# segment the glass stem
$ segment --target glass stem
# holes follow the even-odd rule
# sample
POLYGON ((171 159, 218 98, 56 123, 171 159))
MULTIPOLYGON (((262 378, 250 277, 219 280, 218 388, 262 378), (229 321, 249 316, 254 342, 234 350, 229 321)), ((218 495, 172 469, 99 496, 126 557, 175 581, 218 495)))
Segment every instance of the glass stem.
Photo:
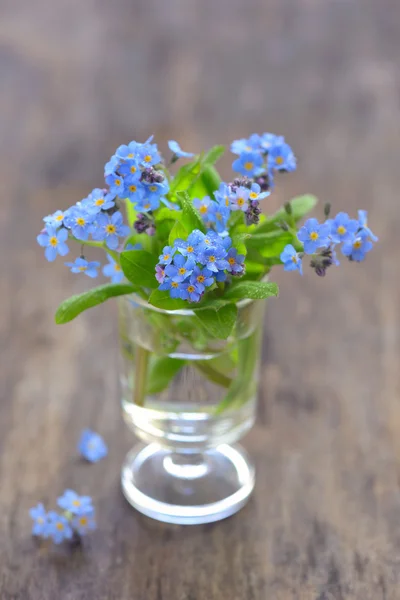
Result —
POLYGON ((139 406, 144 406, 146 392, 147 374, 149 359, 151 353, 147 349, 137 345, 135 349, 135 374, 133 396, 133 402, 139 406))

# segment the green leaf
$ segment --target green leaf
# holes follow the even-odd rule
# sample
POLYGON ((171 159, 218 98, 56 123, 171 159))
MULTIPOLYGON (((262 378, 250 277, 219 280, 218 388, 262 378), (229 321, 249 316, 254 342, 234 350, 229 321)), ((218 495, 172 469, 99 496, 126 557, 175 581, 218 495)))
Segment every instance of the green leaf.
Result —
POLYGON ((198 229, 204 232, 206 231, 203 221, 195 208, 191 199, 187 192, 179 192, 178 197, 180 202, 183 210, 181 222, 188 231, 193 231, 194 229, 198 229))
POLYGON ((179 371, 185 364, 185 360, 166 357, 165 356, 161 357, 153 356, 151 362, 147 378, 147 385, 146 394, 154 394, 162 392, 163 390, 167 388, 171 381, 179 371))
POLYGON ((246 246, 244 242, 250 238, 251 238, 251 235, 247 233, 242 233, 238 234, 234 234, 232 237, 232 246, 237 249, 238 253, 244 255, 245 257, 247 253, 247 249, 246 246))
POLYGON ((156 289, 151 294, 148 301, 153 306, 166 310, 173 310, 188 309, 189 307, 187 302, 183 300, 179 299, 172 299, 168 290, 164 290, 164 291, 156 289))
POLYGON ((228 224, 228 228, 231 233, 241 226, 245 227, 244 223, 245 217, 244 218, 244 213, 241 211, 232 211, 229 218, 228 224))
POLYGON ((289 232, 280 229, 270 232, 253 235, 248 239, 247 244, 248 248, 256 248, 261 255, 266 258, 278 256, 280 255, 286 245, 293 242, 293 235, 289 232))
MULTIPOLYGON (((308 194, 293 198, 290 202, 292 210, 292 215, 295 221, 297 222, 313 209, 319 200, 313 195, 308 194)), ((256 228, 255 233, 267 232, 272 230, 276 227, 276 223, 282 220, 286 221, 288 216, 285 209, 282 208, 273 215, 269 217, 261 224, 256 228)))
POLYGON ((126 199, 125 202, 126 212, 127 216, 127 220, 130 227, 132 227, 134 222, 135 222, 137 214, 137 212, 134 207, 134 203, 133 203, 128 199, 126 199))
POLYGON ((203 158, 202 163, 204 166, 213 166, 225 152, 225 147, 221 145, 217 145, 213 147, 205 154, 203 158))
POLYGON ((162 207, 154 213, 155 219, 156 222, 160 222, 166 220, 171 220, 175 221, 177 220, 181 220, 182 215, 182 211, 178 210, 173 210, 169 208, 164 206, 165 207, 162 207))
POLYGON ((72 320, 81 313, 89 308, 93 307, 104 302, 109 298, 132 293, 136 291, 135 287, 129 284, 114 284, 110 283, 92 289, 79 295, 75 295, 65 300, 58 308, 55 315, 55 320, 57 324, 64 324, 72 320))
POLYGON ((122 270, 129 281, 139 286, 155 288, 159 285, 155 277, 155 267, 158 261, 155 256, 144 250, 129 250, 121 253, 120 258, 122 270))
POLYGON ((176 221, 170 232, 169 236, 169 240, 168 242, 170 246, 172 246, 175 240, 179 238, 184 240, 188 237, 188 233, 186 229, 183 224, 179 221, 176 221))
POLYGON ((182 166, 177 172, 171 183, 170 188, 170 192, 173 194, 179 191, 183 191, 188 189, 193 183, 200 173, 201 169, 202 157, 198 156, 192 161, 182 166))
POLYGON ((225 339, 229 337, 236 322, 237 314, 237 307, 233 304, 228 304, 216 310, 212 308, 206 308, 194 311, 196 317, 210 335, 215 338, 221 339, 225 339))
POLYGON ((262 299, 278 295, 278 287, 276 283, 270 282, 246 281, 239 281, 231 286, 227 291, 225 295, 226 299, 240 299, 244 298, 255 299, 262 299))

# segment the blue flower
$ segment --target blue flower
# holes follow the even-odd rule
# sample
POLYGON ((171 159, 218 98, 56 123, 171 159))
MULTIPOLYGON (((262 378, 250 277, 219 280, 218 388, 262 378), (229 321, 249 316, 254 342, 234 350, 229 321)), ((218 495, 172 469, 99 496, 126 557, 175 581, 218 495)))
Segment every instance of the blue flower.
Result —
POLYGON ((187 258, 179 254, 174 256, 173 264, 167 265, 165 269, 166 275, 172 279, 172 281, 179 283, 183 282, 186 278, 190 276, 193 271, 195 264, 195 260, 191 257, 187 258))
POLYGON ((268 152, 275 146, 280 145, 282 145, 285 141, 283 136, 279 136, 271 133, 265 133, 261 135, 260 146, 263 151, 268 152))
POLYGON ((226 250, 222 246, 215 246, 208 248, 203 252, 199 258, 199 262, 200 262, 209 270, 213 272, 217 272, 228 268, 229 264, 225 258, 227 254, 226 250))
POLYGON ((115 173, 119 166, 119 158, 115 155, 114 154, 106 164, 105 163, 104 170, 104 176, 107 177, 108 175, 115 174, 115 173))
POLYGON ((141 170, 139 164, 138 159, 129 159, 119 167, 119 172, 126 177, 130 177, 132 181, 138 181, 141 176, 141 170))
POLYGON ((73 531, 68 520, 65 516, 59 514, 54 511, 48 512, 48 524, 46 528, 46 537, 52 537, 54 544, 59 544, 66 539, 71 539, 73 535, 73 531))
POLYGON ((48 521, 47 514, 42 503, 39 503, 37 506, 30 509, 29 513, 34 522, 32 529, 32 535, 37 536, 46 537, 48 521))
POLYGON ((91 513, 76 516, 72 519, 71 524, 74 530, 81 536, 85 535, 87 533, 91 530, 95 530, 96 528, 95 514, 93 510, 91 513))
POLYGON ((102 272, 104 276, 111 278, 111 283, 120 283, 124 276, 123 272, 120 265, 109 255, 108 256, 109 263, 103 266, 102 272))
POLYGON ((125 179, 124 191, 120 197, 127 198, 134 203, 138 203, 142 202, 145 194, 145 189, 141 181, 133 177, 130 176, 125 179))
POLYGON ((240 155, 239 158, 234 161, 232 165, 233 170, 242 174, 248 177, 253 177, 261 172, 261 167, 263 163, 263 159, 261 155, 257 152, 245 152, 240 155))
POLYGON ((158 151, 157 144, 144 144, 140 150, 140 161, 142 165, 148 167, 161 162, 161 156, 158 151))
POLYGON ((232 247, 229 250, 226 257, 228 264, 227 270, 234 275, 239 275, 243 274, 244 270, 244 264, 245 256, 237 253, 237 249, 232 247))
POLYGON ((64 491, 63 495, 58 498, 57 501, 58 506, 64 510, 69 512, 75 515, 90 514, 93 510, 92 501, 91 497, 87 496, 80 496, 73 490, 68 489, 64 491))
POLYGON ((113 250, 117 249, 119 241, 117 237, 128 235, 130 231, 129 227, 123 224, 123 218, 121 212, 117 211, 111 216, 101 212, 97 217, 96 222, 96 226, 92 233, 93 239, 99 241, 105 240, 107 247, 113 250))
POLYGON ((215 274, 216 281, 218 282, 222 282, 226 281, 227 277, 227 275, 225 271, 219 271, 219 272, 215 274))
POLYGON ((105 181, 109 186, 110 192, 116 196, 124 197, 124 180, 121 176, 117 174, 111 173, 105 177, 105 181))
POLYGON ((227 184, 223 183, 221 183, 217 191, 214 192, 214 196, 217 203, 221 206, 225 208, 229 208, 230 206, 230 197, 231 193, 232 193, 230 188, 227 184))
POLYGON ((190 158, 194 156, 194 153, 186 152, 182 150, 178 142, 174 140, 169 140, 168 142, 168 146, 169 148, 176 158, 190 158))
POLYGON ((227 230, 227 224, 229 219, 230 213, 230 209, 220 205, 215 202, 214 201, 210 208, 209 217, 209 222, 214 224, 215 228, 217 232, 222 233, 227 230))
POLYGON ((115 200, 115 195, 110 193, 103 189, 95 188, 89 195, 86 200, 85 205, 89 211, 94 209, 97 213, 101 210, 107 210, 111 208, 115 205, 114 198, 115 200))
POLYGON ((193 200, 193 204, 198 211, 202 217, 204 219, 205 219, 209 211, 211 203, 211 200, 209 196, 206 196, 201 199, 196 198, 193 200))
POLYGON ((331 228, 330 235, 331 238, 334 243, 339 243, 347 241, 352 238, 354 233, 358 230, 359 224, 357 220, 351 219, 347 213, 341 212, 336 215, 336 217, 327 221, 331 228))
POLYGON ((294 171, 296 168, 296 159, 294 154, 290 146, 287 143, 283 142, 282 143, 272 146, 268 152, 268 168, 270 172, 274 169, 274 170, 285 171, 294 171))
POLYGON ((143 145, 135 141, 131 141, 128 145, 120 145, 117 149, 115 155, 117 157, 120 159, 127 160, 135 159, 139 160, 140 151, 143 145))
POLYGON ((240 155, 246 152, 250 152, 254 150, 258 150, 260 148, 261 138, 260 134, 252 134, 248 139, 244 138, 233 141, 230 148, 232 153, 240 155))
POLYGON ((368 233, 361 231, 356 234, 349 240, 344 243, 341 249, 343 254, 351 260, 359 262, 363 261, 367 252, 369 252, 373 247, 373 243, 369 239, 368 233))
POLYGON ((85 259, 81 257, 77 257, 75 262, 66 262, 65 265, 69 267, 72 273, 86 273, 84 274, 94 279, 98 275, 97 270, 100 266, 100 262, 94 261, 89 262, 85 259))
POLYGON ((246 212, 249 206, 249 197, 251 192, 248 188, 242 187, 238 187, 235 192, 231 195, 230 200, 230 207, 232 211, 236 211, 240 210, 246 212))
POLYGON ((280 256, 280 258, 284 265, 284 270, 288 271, 297 270, 303 275, 302 266, 302 260, 299 255, 296 251, 292 244, 288 244, 284 249, 280 256))
POLYGON ((107 446, 104 441, 102 437, 98 434, 94 432, 89 429, 85 429, 82 433, 78 445, 78 451, 84 458, 90 462, 95 463, 99 461, 106 456, 107 456, 108 452, 107 446))
POLYGON ((154 199, 159 200, 161 196, 163 196, 167 194, 169 190, 169 185, 166 179, 161 183, 156 182, 152 183, 143 183, 145 197, 149 200, 153 200, 154 199))
POLYGON ((48 227, 37 236, 37 240, 40 246, 45 248, 45 256, 47 260, 51 262, 55 260, 58 254, 65 256, 69 251, 67 244, 65 243, 68 238, 68 231, 64 228, 57 231, 55 228, 48 227))
POLYGON ((159 208, 160 204, 160 200, 158 197, 154 197, 150 198, 144 196, 135 206, 135 210, 142 213, 150 212, 155 210, 159 208))
POLYGON ((164 281, 160 285, 158 289, 163 291, 168 290, 170 293, 171 298, 175 299, 180 298, 180 291, 181 283, 179 283, 170 278, 165 277, 164 281))
POLYGON ((262 192, 261 191, 260 185, 256 183, 252 183, 249 195, 249 200, 251 201, 258 200, 258 201, 270 195, 270 191, 262 192))
POLYGON ((143 249, 142 244, 140 243, 133 244, 129 242, 129 243, 126 244, 125 249, 126 250, 139 250, 143 249))
POLYGON ((214 276, 213 278, 214 273, 206 268, 201 268, 196 265, 190 278, 190 282, 195 285, 200 293, 204 292, 206 287, 210 287, 214 282, 214 276))
POLYGON ((156 280, 161 284, 164 282, 165 278, 165 269, 163 265, 157 264, 155 268, 156 273, 155 276, 156 280))
POLYGON ((222 246, 223 244, 222 239, 216 232, 212 230, 208 230, 204 236, 204 233, 197 246, 197 252, 202 252, 211 247, 216 246, 222 246))
POLYGON ((168 265, 171 264, 174 255, 176 251, 176 248, 169 246, 165 246, 163 249, 162 253, 159 257, 159 263, 164 265, 168 265))
POLYGON ((71 229, 72 235, 79 240, 86 241, 92 230, 92 223, 96 217, 96 213, 87 211, 81 204, 78 206, 73 206, 64 220, 65 226, 71 229))
POLYGON ((179 251, 182 255, 188 258, 191 257, 194 261, 196 257, 196 253, 197 245, 199 244, 194 243, 193 240, 186 240, 186 241, 179 238, 177 238, 174 243, 174 244, 179 251))
POLYGON ((181 284, 180 291, 180 298, 184 300, 188 300, 192 302, 198 302, 201 297, 201 293, 196 284, 190 282, 186 282, 181 284))
POLYGON ((358 210, 358 220, 359 226, 364 233, 365 231, 373 242, 377 242, 378 241, 378 237, 373 234, 371 230, 368 226, 367 217, 367 211, 363 210, 358 210))
POLYGON ((60 227, 63 223, 64 218, 65 214, 62 210, 57 210, 56 212, 50 215, 46 216, 43 220, 46 224, 48 226, 56 229, 60 227))
POLYGON ((304 244, 304 251, 308 254, 313 254, 319 248, 329 245, 330 241, 329 239, 330 229, 329 223, 319 224, 317 219, 313 218, 309 218, 298 232, 297 235, 298 239, 304 244))

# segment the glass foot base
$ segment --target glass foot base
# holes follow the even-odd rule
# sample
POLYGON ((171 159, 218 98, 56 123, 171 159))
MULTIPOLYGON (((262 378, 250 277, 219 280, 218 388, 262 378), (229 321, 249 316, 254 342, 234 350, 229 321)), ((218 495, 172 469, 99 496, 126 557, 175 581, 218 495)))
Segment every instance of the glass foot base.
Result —
POLYGON ((247 454, 239 445, 231 446, 224 444, 200 454, 173 453, 155 444, 139 444, 128 453, 122 468, 121 479, 123 493, 130 504, 143 514, 160 521, 178 524, 200 524, 221 520, 237 512, 247 501, 254 487, 254 468, 247 454))

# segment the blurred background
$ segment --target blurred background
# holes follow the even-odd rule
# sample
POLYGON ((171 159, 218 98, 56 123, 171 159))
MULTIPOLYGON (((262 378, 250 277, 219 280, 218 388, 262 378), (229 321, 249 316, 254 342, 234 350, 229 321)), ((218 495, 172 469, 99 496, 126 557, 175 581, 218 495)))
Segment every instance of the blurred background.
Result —
MULTIPOLYGON (((400 544, 400 511, 397 480, 400 472, 399 288, 400 4, 395 0, 150 0, 146 2, 91 0, 0 0, 0 247, 2 252, 0 285, 1 383, 0 426, 0 540, 0 573, 1 598, 84 598, 88 589, 97 598, 178 598, 219 597, 220 589, 231 598, 261 598, 267 589, 286 599, 291 589, 304 589, 304 598, 342 598, 383 598, 381 578, 388 590, 396 581, 393 554, 400 544), (151 526, 124 504, 118 488, 119 466, 133 440, 121 421, 117 385, 117 340, 115 308, 112 302, 86 314, 69 325, 55 327, 52 314, 63 298, 90 287, 90 280, 71 276, 61 259, 49 266, 35 240, 45 215, 73 204, 103 182, 103 166, 118 145, 153 135, 164 153, 168 139, 177 139, 185 150, 195 152, 264 130, 284 135, 298 157, 298 171, 280 179, 271 206, 308 191, 355 216, 357 207, 368 209, 370 225, 381 241, 362 266, 345 262, 322 279, 309 270, 304 277, 276 272, 281 297, 268 303, 259 422, 246 443, 258 466, 258 487, 251 503, 240 516, 213 528, 177 533, 151 526), (84 558, 73 556, 49 564, 47 557, 32 550, 27 509, 40 500, 51 503, 66 485, 96 496, 101 516, 99 536, 84 558), (102 469, 81 466, 71 459, 79 432, 88 425, 104 435, 112 451, 102 469), (355 565, 356 555, 370 567, 362 578, 355 565), (195 576, 199 556, 204 575, 195 576), (201 548, 210 543, 212 551, 204 557, 201 548), (183 560, 189 565, 185 573, 179 568, 183 560), (234 560, 228 551, 238 547, 234 560)), ((230 153, 219 163, 224 177, 230 180, 230 153)))

